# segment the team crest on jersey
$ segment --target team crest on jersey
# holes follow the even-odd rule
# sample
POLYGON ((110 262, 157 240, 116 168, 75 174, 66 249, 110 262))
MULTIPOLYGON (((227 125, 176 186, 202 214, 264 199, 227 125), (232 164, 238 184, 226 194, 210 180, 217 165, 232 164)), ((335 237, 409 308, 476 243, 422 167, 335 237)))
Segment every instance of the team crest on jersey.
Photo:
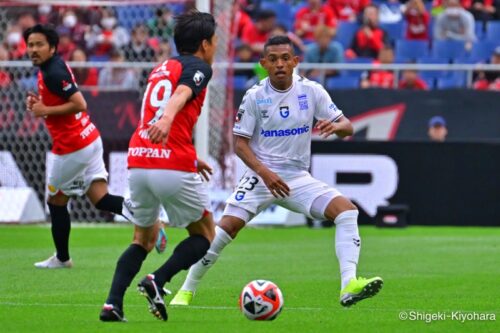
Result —
POLYGON ((237 113, 235 121, 237 122, 235 123, 239 123, 241 120, 244 114, 245 110, 245 109, 240 108, 237 113))
POLYGON ((280 114, 282 118, 286 118, 288 117, 290 113, 289 108, 288 106, 280 106, 279 108, 280 114))
POLYGON ((199 70, 197 70, 193 77, 193 80, 196 86, 198 86, 202 83, 205 78, 205 75, 199 70))
POLYGON ((67 91, 72 88, 72 84, 64 80, 62 82, 62 89, 65 91, 67 91))
POLYGON ((306 93, 298 96, 299 108, 299 110, 303 111, 308 109, 308 102, 306 93))

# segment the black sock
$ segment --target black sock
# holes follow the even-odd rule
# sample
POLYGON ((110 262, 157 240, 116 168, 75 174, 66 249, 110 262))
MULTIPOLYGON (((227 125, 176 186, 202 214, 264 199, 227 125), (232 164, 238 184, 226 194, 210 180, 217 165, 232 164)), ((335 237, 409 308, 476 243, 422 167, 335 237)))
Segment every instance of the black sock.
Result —
POLYGON ((158 286, 163 287, 165 283, 170 281, 172 277, 182 270, 186 270, 188 269, 205 255, 210 246, 210 242, 204 237, 200 235, 194 235, 185 239, 177 245, 167 262, 154 272, 155 280, 158 286))
POLYGON ((121 215, 122 213, 122 206, 124 199, 123 197, 119 196, 112 195, 108 193, 102 197, 95 205, 96 209, 112 212, 112 213, 121 215))
POLYGON ((51 219, 51 230, 54 243, 56 248, 56 252, 57 258, 61 261, 66 261, 70 259, 69 252, 69 240, 71 225, 70 216, 66 205, 64 206, 58 206, 48 203, 51 219))
POLYGON ((131 244, 123 253, 119 259, 118 259, 109 295, 106 301, 107 304, 112 304, 122 309, 123 309, 123 298, 126 290, 140 269, 148 253, 142 246, 135 244, 131 244))

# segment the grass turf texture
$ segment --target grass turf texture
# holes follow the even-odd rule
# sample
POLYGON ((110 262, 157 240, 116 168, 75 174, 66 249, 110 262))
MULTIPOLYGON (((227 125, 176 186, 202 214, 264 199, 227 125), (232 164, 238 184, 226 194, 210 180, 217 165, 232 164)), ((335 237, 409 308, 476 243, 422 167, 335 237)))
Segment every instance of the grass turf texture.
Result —
MULTIPOLYGON (((32 264, 49 256, 53 252, 49 229, 45 226, 0 226, 0 332, 7 332, 173 332, 440 332, 499 332, 500 318, 500 228, 411 227, 403 230, 390 230, 361 227, 362 249, 358 274, 365 277, 382 276, 385 283, 381 293, 348 309, 343 308, 338 304, 339 288, 338 266, 333 247, 333 229, 292 228, 288 229, 245 229, 223 253, 217 263, 202 282, 191 307, 169 307, 169 322, 157 321, 147 310, 146 301, 135 289, 138 279, 161 264, 186 234, 184 230, 168 229, 169 243, 167 252, 161 255, 151 252, 125 298, 125 313, 129 323, 101 323, 97 318, 108 291, 117 258, 127 246, 132 234, 132 226, 106 226, 88 228, 74 224, 70 245, 75 267, 69 270, 38 270, 32 264), (240 291, 247 282, 256 278, 273 280, 284 293, 285 307, 279 317, 273 322, 251 322, 238 311, 237 302, 240 291), (467 321, 463 323, 449 319, 433 322, 402 320, 398 319, 400 311, 433 313, 453 311, 495 313, 497 321, 467 321)), ((166 287, 175 292, 180 286, 186 273, 182 272, 166 287)))

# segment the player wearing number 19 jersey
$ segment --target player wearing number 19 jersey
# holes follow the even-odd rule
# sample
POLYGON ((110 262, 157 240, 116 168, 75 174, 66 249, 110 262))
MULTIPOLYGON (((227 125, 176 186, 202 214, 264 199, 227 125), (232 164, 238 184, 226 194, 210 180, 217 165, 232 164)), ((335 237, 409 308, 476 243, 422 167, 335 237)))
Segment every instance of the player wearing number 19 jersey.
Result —
POLYGON ((363 279, 355 277, 360 248, 360 241, 357 224, 358 209, 335 189, 309 175, 310 146, 313 121, 317 120, 316 126, 324 136, 335 134, 341 137, 352 135, 353 131, 351 123, 336 106, 321 85, 293 74, 294 69, 299 62, 293 51, 293 45, 287 36, 275 36, 266 43, 261 63, 269 73, 269 77, 248 90, 238 111, 233 131, 235 135, 235 152, 249 168, 233 193, 227 200, 223 216, 216 229, 216 236, 208 252, 199 262, 192 266, 181 289, 170 304, 189 305, 199 282, 209 268, 215 263, 224 247, 229 244, 248 221, 271 204, 279 205, 312 218, 333 220, 336 225, 335 245, 341 273, 341 305, 349 306, 365 298, 375 295, 382 286, 382 278, 363 279))
POLYGON ((160 206, 166 210, 171 224, 186 227, 190 236, 180 242, 169 259, 153 273, 142 279, 138 286, 139 290, 148 300, 150 310, 158 319, 167 320, 167 313, 163 298, 165 294, 163 287, 176 274, 183 269, 187 269, 205 254, 214 236, 214 223, 209 208, 207 188, 202 182, 200 173, 207 181, 211 168, 197 157, 192 138, 193 129, 201 112, 207 86, 212 74, 211 68, 217 43, 215 32, 215 20, 210 14, 193 11, 176 17, 174 39, 179 55, 160 64, 150 74, 142 105, 140 122, 130 141, 128 153, 129 183, 131 199, 131 207, 135 220, 134 241, 118 260, 109 296, 99 316, 102 321, 123 321, 123 299, 125 291, 139 270, 148 253, 152 249, 160 206))

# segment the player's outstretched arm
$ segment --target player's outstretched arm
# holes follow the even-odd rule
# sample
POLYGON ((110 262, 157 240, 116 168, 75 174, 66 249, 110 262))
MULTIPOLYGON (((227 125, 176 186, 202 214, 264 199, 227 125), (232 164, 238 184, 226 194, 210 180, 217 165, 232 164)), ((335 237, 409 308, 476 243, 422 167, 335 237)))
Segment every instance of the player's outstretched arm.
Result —
POLYGON ((28 110, 32 112, 36 117, 40 117, 52 115, 60 115, 75 114, 81 112, 85 112, 87 108, 87 104, 81 92, 77 91, 69 97, 66 103, 59 105, 51 106, 47 106, 43 104, 39 97, 31 93, 29 94, 27 104, 28 110))
POLYGON ((235 135, 235 151, 238 157, 251 169, 259 175, 264 182, 266 186, 275 197, 284 197, 289 196, 290 190, 287 184, 275 173, 259 161, 251 148, 249 144, 249 138, 235 135))
POLYGON ((150 141, 155 144, 162 143, 166 144, 171 126, 172 122, 176 115, 185 105, 189 101, 193 95, 193 92, 190 87, 181 84, 177 87, 165 106, 163 114, 159 120, 155 123, 148 129, 148 133, 150 141))
POLYGON ((352 135, 353 133, 353 128, 351 123, 347 117, 343 116, 341 118, 334 122, 327 120, 319 120, 315 126, 320 130, 322 138, 326 138, 331 135, 335 134, 341 138, 352 135))

